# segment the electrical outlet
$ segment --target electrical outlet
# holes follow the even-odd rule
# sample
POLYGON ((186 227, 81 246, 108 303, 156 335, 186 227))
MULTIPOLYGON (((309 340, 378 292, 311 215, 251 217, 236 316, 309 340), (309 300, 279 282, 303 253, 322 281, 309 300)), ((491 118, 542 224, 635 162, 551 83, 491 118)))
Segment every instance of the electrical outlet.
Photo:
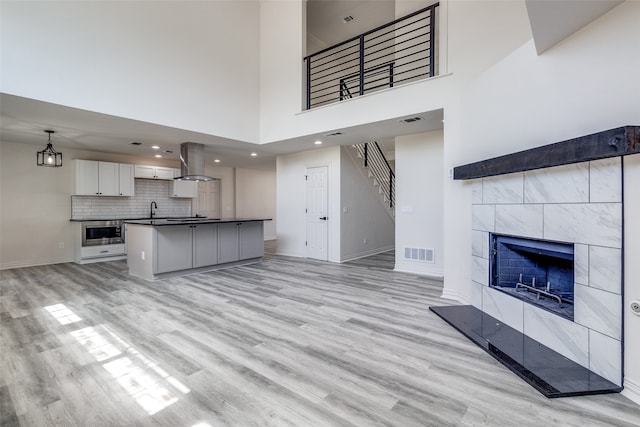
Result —
POLYGON ((631 302, 630 307, 633 313, 640 316, 640 301, 639 301, 636 300, 631 302))
POLYGON ((59 249, 64 249, 65 245, 64 241, 60 241, 62 242, 59 242, 59 249))
POLYGON ((367 242, 367 238, 365 237, 363 240, 363 244, 365 244, 366 246, 367 242))
POLYGON ((141 251, 141 260, 145 260, 145 252, 143 251, 141 251))

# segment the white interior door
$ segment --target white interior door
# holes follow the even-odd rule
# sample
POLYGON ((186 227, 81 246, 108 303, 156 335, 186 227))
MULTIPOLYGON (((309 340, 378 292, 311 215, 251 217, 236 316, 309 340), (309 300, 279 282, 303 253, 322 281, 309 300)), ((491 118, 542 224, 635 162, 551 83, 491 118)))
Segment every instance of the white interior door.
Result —
POLYGON ((307 184, 306 193, 307 195, 306 206, 307 241, 306 252, 307 257, 326 261, 328 258, 328 219, 327 215, 328 209, 328 168, 325 166, 319 167, 307 168, 307 184))
POLYGON ((197 199, 193 201, 193 206, 195 214, 205 216, 209 218, 220 218, 220 180, 214 180, 212 181, 202 181, 198 183, 198 195, 197 199))

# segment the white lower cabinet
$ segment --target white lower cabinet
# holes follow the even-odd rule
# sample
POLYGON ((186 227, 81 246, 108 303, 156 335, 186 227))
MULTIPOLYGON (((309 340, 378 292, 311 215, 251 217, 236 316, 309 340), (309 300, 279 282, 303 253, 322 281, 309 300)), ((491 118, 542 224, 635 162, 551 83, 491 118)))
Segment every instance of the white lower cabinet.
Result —
POLYGON ((112 256, 121 255, 125 255, 125 243, 120 244, 104 245, 96 246, 82 247, 80 251, 81 258, 94 258, 112 256))

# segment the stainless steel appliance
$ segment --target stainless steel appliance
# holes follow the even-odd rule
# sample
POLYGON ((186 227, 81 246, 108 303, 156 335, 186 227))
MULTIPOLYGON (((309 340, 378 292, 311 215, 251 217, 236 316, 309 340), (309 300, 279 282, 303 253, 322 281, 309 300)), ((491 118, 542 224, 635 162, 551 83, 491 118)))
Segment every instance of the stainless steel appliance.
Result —
POLYGON ((125 237, 124 228, 122 220, 110 220, 108 221, 86 221, 82 223, 82 247, 107 245, 125 243, 125 237))

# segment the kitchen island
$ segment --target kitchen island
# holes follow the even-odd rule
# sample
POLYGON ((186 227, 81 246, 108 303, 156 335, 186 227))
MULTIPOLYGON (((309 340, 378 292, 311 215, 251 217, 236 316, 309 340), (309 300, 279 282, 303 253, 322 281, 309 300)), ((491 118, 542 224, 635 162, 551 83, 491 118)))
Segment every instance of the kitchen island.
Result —
POLYGON ((218 269, 261 261, 264 254, 263 219, 234 218, 228 219, 182 218, 168 218, 164 219, 126 220, 127 260, 130 274, 147 280, 154 280, 172 276, 218 269))

